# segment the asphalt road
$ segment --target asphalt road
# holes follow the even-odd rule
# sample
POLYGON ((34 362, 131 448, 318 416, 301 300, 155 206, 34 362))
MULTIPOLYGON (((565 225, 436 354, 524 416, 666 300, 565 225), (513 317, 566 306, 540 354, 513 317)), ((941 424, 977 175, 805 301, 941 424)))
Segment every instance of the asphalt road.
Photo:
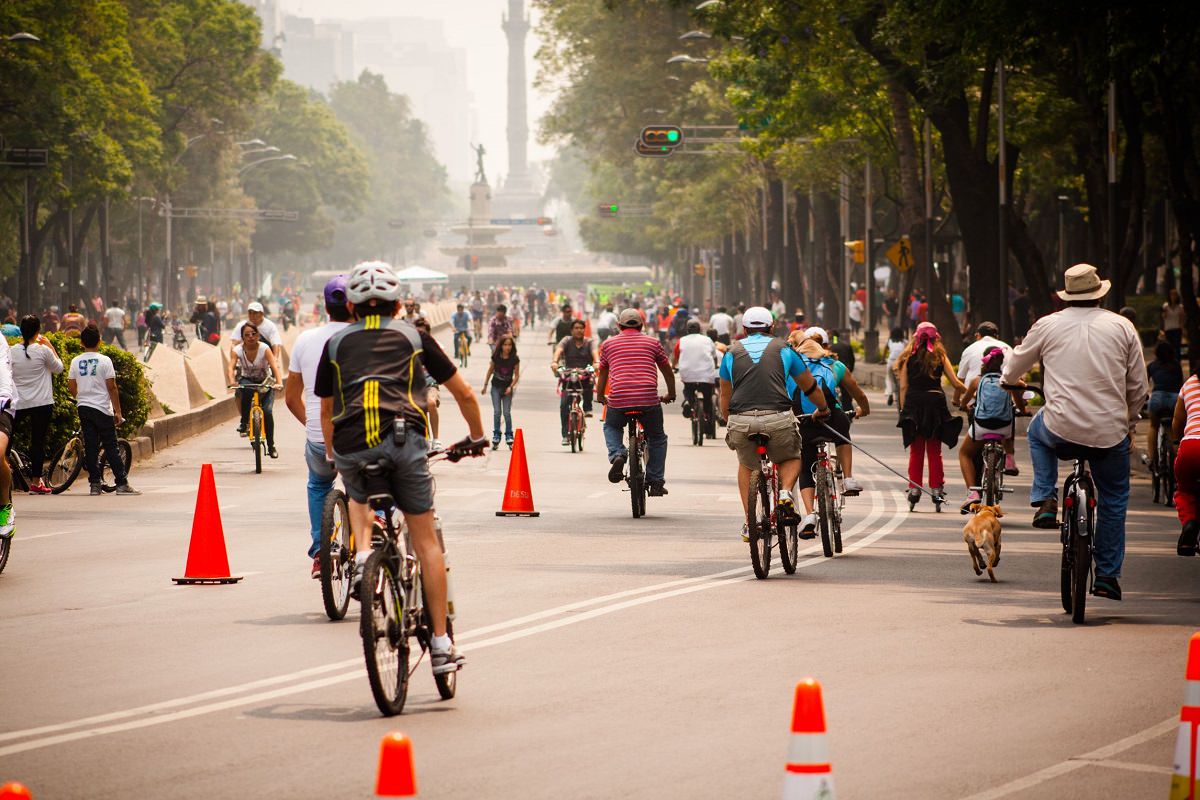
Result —
MULTIPOLYGON (((1199 619, 1195 561, 1176 558, 1173 512, 1150 504, 1146 486, 1134 490, 1122 604, 1093 599, 1083 628, 1060 613, 1056 534, 1028 528, 1028 459, 1006 516, 1004 557, 994 585, 971 572, 957 512, 908 511, 899 479, 860 457, 856 471, 870 489, 848 507, 846 553, 828 561, 809 545, 796 576, 754 580, 740 530, 733 455, 719 442, 695 449, 677 405, 669 410, 668 498, 650 498, 647 518, 631 520, 627 495, 608 482, 597 419, 581 456, 561 448, 545 333, 537 330, 519 343, 525 374, 515 405, 516 423, 525 430, 538 519, 497 519, 509 454, 503 449, 485 461, 437 466, 439 507, 453 564, 460 642, 468 657, 456 700, 440 702, 425 663, 416 671, 402 717, 380 718, 364 677, 355 611, 341 624, 327 621, 309 571, 301 429, 277 403, 281 457, 253 475, 251 450, 229 424, 135 466, 132 481, 143 497, 86 497, 86 481, 61 497, 18 497, 18 535, 0 584, 0 781, 21 779, 39 800, 58 798, 371 797, 379 742, 388 731, 403 730, 413 741, 422 796, 441 798, 742 798, 779 796, 783 779, 793 685, 808 675, 823 681, 835 780, 840 798, 1159 798, 1167 793, 1188 637, 1199 619), (200 464, 213 463, 236 586, 176 587, 186 557, 200 464)), ((892 410, 880 407, 855 427, 856 440, 899 470, 905 463, 892 410)), ((451 441, 466 430, 447 407, 442 438, 451 441)), ((467 373, 478 386, 486 364, 476 357, 467 373)))

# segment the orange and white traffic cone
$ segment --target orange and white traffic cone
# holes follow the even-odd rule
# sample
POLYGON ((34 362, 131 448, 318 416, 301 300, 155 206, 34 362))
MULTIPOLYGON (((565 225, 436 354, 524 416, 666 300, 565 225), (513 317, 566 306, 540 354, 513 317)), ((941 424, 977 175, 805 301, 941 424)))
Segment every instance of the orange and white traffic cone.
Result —
POLYGON ((0 800, 32 800, 32 795, 29 789, 23 784, 16 781, 12 781, 0 786, 0 800))
POLYGON ((178 584, 235 584, 243 579, 239 576, 232 576, 225 544, 212 464, 203 464, 197 496, 192 531, 184 577, 171 579, 178 584))
POLYGON ((1185 695, 1181 709, 1170 795, 1170 800, 1197 800, 1197 768, 1200 749, 1197 733, 1200 726, 1200 631, 1190 637, 1185 677, 1185 695))
POLYGON ((377 774, 376 795, 383 797, 417 797, 417 788, 411 740, 401 732, 393 732, 384 737, 381 743, 380 760, 377 774))
POLYGON ((531 485, 523 437, 523 430, 518 428, 515 433, 509 470, 501 510, 496 512, 496 516, 538 517, 539 513, 534 508, 531 485))
POLYGON ((828 747, 821 686, 814 678, 807 678, 796 685, 783 800, 834 800, 835 796, 828 747))

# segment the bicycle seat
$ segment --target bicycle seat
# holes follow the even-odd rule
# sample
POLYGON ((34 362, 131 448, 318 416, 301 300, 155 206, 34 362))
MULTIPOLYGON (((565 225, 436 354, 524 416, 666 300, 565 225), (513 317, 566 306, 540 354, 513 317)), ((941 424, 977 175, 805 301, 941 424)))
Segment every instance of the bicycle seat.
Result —
POLYGON ((979 437, 979 441, 1002 441, 1007 437, 1003 434, 999 433, 986 433, 979 437))
POLYGON ((636 417, 642 415, 643 411, 637 409, 624 410, 624 415, 627 417, 636 417))
POLYGON ((1072 443, 1062 443, 1055 448, 1056 457, 1060 460, 1067 461, 1083 461, 1090 462, 1103 459, 1108 455, 1108 451, 1102 448, 1094 448, 1072 443))
POLYGON ((368 503, 373 510, 383 510, 391 507, 394 503, 390 481, 390 471, 392 464, 385 458, 378 461, 362 465, 361 470, 367 479, 368 497, 368 503))
POLYGON ((763 433, 752 433, 754 434, 749 434, 747 438, 751 441, 759 445, 766 445, 770 439, 770 435, 763 433))

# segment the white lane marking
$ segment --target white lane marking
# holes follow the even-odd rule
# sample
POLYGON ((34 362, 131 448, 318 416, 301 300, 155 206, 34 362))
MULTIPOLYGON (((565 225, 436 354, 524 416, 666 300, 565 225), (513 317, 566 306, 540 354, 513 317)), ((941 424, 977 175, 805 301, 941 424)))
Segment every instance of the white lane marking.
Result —
POLYGON ((453 487, 449 488, 439 488, 437 491, 437 497, 455 497, 464 498, 475 497, 490 490, 487 488, 476 488, 453 487))
MULTIPOLYGON (((0 748, 1 757, 59 744, 181 720, 299 693, 361 678, 366 672, 361 667, 345 673, 163 714, 153 712, 288 681, 358 664, 358 658, 293 673, 140 707, 48 726, 0 734, 0 741, 19 739, 151 713, 151 717, 33 739, 0 748)), ((587 612, 485 639, 463 647, 464 651, 480 649, 532 636, 659 600, 753 579, 748 567, 741 567, 710 575, 669 582, 655 586, 676 588, 600 607, 587 612), (731 575, 736 577, 714 580, 731 575)), ((652 586, 617 593, 572 604, 464 633, 458 639, 465 642, 478 635, 598 602, 643 593, 656 587, 652 586)), ((893 531, 906 517, 902 495, 891 491, 896 507, 889 524, 846 547, 844 552, 849 553, 862 548, 893 531)), ((872 512, 844 535, 848 537, 870 525, 882 514, 886 504, 877 502, 881 492, 872 492, 872 512)), ((800 562, 798 569, 808 568, 832 560, 822 558, 800 562)), ((799 556, 817 552, 819 544, 800 551, 799 556)))
POLYGON ((1125 770, 1130 771, 1167 775, 1173 775, 1174 771, 1173 767, 1161 765, 1154 765, 1128 762, 1114 761, 1110 760, 1106 761, 1095 760, 1086 762, 1091 765, 1125 770))
MULTIPOLYGON (((1010 782, 966 797, 961 800, 997 800, 1031 788, 1099 761, 1104 761, 1119 753, 1178 729, 1178 716, 1176 715, 1151 727, 1088 753, 1063 761, 1010 782)), ((1103 766, 1108 766, 1119 762, 1107 762, 1103 766)))
POLYGON ((600 491, 594 492, 588 495, 586 499, 596 499, 609 495, 611 491, 601 490, 600 491))
POLYGON ((79 531, 69 530, 50 533, 27 536, 14 537, 14 541, 25 542, 40 539, 55 537, 78 532, 79 531))

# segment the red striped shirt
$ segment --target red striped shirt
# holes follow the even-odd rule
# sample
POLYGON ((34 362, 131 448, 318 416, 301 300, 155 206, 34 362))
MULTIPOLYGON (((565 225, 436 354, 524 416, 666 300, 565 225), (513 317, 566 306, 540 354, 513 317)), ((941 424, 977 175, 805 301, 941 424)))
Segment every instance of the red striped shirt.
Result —
MULTIPOLYGON (((1200 382, 1194 374, 1188 378, 1183 385, 1180 394, 1184 404, 1187 415, 1183 439, 1200 439, 1200 382)), ((1171 424, 1166 419, 1163 424, 1171 424)))
POLYGON ((651 406, 659 404, 658 384, 659 366, 670 369, 670 363, 662 346, 658 339, 644 335, 636 329, 629 328, 606 340, 600 349, 600 368, 608 370, 607 403, 613 408, 629 408, 651 406))

